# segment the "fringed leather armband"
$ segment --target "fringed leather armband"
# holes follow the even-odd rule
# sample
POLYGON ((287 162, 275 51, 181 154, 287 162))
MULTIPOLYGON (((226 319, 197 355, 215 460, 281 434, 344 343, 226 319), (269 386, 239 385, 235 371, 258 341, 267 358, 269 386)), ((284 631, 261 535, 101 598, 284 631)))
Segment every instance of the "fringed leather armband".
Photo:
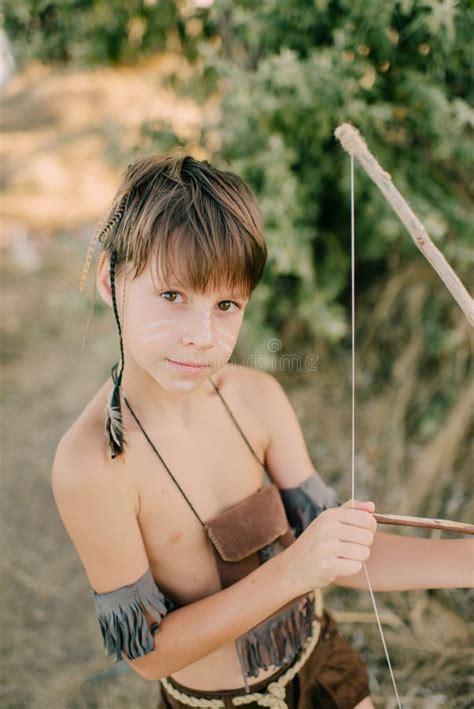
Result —
POLYGON ((280 489, 281 497, 284 505, 288 520, 295 532, 297 538, 315 518, 323 511, 331 507, 336 507, 340 505, 335 490, 331 487, 325 484, 320 475, 315 471, 300 485, 292 488, 280 489))
POLYGON ((114 662, 122 660, 122 650, 129 659, 135 659, 152 651, 154 647, 153 635, 159 628, 162 618, 176 607, 173 601, 160 591, 149 568, 136 582, 126 585, 108 592, 98 593, 92 590, 105 649, 105 655, 115 655, 114 662), (155 620, 150 629, 144 612, 148 610, 155 620))

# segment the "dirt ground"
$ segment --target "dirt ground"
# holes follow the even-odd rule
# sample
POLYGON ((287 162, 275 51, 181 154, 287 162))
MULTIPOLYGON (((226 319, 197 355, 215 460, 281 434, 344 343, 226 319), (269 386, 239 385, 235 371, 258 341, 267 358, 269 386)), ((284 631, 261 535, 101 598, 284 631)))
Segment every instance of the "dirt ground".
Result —
MULTIPOLYGON (((1 275, 3 301, 2 326, 2 454, 1 537, 3 541, 3 571, 1 620, 3 673, 0 705, 10 709, 117 709, 121 707, 154 707, 158 701, 159 684, 145 682, 125 665, 105 657, 90 589, 82 565, 59 519, 50 488, 51 463, 58 440, 104 381, 117 357, 117 338, 109 309, 97 303, 86 349, 79 353, 90 301, 77 285, 93 225, 114 192, 123 160, 135 153, 141 121, 169 118, 180 133, 192 140, 204 115, 216 106, 195 106, 161 87, 162 78, 180 59, 165 55, 129 70, 104 69, 82 72, 34 66, 9 80, 2 99, 2 124, 7 137, 1 142, 3 227, 1 275)), ((469 707, 472 634, 468 590, 378 595, 387 639, 404 707, 469 707)), ((325 478, 348 497, 350 485, 350 353, 321 348, 318 372, 281 377, 302 424, 312 459, 325 478)), ((378 708, 395 705, 368 594, 330 588, 325 594, 327 605, 338 615, 341 629, 368 662, 373 693, 378 708)), ((389 415, 395 384, 384 399, 360 401, 357 434, 361 493, 370 491, 388 442, 378 435, 381 417, 389 415)), ((377 502, 391 512, 394 495, 379 482, 377 502)), ((470 456, 465 453, 454 462, 465 480, 470 456)))

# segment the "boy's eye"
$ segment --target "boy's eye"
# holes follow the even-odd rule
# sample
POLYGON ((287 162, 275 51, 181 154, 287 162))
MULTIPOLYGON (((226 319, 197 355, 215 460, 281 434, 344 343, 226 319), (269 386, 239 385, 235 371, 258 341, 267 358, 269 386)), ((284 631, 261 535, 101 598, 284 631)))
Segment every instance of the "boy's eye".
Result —
MULTIPOLYGON (((220 308, 221 312, 235 312, 241 308, 239 304, 233 301, 229 300, 224 300, 219 303, 219 306, 229 304, 234 305, 236 310, 232 311, 229 308, 221 309, 220 308)), ((166 291, 160 295, 164 297, 166 301, 172 303, 176 302, 175 298, 169 299, 164 296, 180 296, 180 293, 173 291, 166 291)))
MULTIPOLYGON (((240 305, 233 301, 227 300, 225 301, 221 301, 221 303, 219 303, 219 305, 226 304, 234 305, 237 310, 240 309, 240 305)), ((229 309, 226 309, 221 312, 229 312, 229 309)), ((235 312, 236 312, 236 310, 232 311, 235 312)))
MULTIPOLYGON (((178 295, 180 294, 174 291, 168 291, 161 294, 162 296, 171 295, 178 295)), ((167 300, 166 298, 164 299, 168 301, 166 302, 176 302, 173 300, 167 300)))

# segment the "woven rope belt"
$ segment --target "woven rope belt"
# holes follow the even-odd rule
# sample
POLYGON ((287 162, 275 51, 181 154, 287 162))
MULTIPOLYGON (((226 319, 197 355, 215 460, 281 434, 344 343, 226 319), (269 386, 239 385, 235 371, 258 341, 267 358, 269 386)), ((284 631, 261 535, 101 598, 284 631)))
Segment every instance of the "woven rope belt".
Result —
MULTIPOLYGON (((260 706, 272 709, 287 709, 285 698, 286 692, 285 687, 296 675, 305 663, 318 641, 320 632, 320 620, 323 610, 323 600, 321 590, 317 588, 314 592, 314 605, 315 611, 312 624, 312 634, 306 641, 299 657, 277 680, 268 685, 264 692, 255 692, 232 697, 232 703, 236 706, 244 705, 255 702, 260 706)), ((170 696, 187 706, 217 709, 225 706, 223 699, 208 699, 183 693, 171 684, 167 678, 161 678, 160 681, 170 696)))

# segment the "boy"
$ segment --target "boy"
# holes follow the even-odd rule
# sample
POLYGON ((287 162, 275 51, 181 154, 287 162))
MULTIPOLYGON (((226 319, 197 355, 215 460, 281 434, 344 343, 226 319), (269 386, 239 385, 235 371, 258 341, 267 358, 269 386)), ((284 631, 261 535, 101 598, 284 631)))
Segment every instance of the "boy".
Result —
POLYGON ((331 583, 365 589, 362 565, 365 560, 375 591, 469 586, 470 547, 466 540, 429 540, 393 536, 376 531, 373 502, 348 501, 342 506, 314 469, 297 418, 282 388, 270 374, 228 363, 239 333, 248 300, 262 276, 267 256, 262 221, 254 194, 239 177, 187 156, 163 155, 140 159, 128 167, 107 219, 96 236, 103 248, 97 267, 96 284, 102 298, 113 310, 119 335, 121 357, 112 374, 58 444, 51 482, 58 510, 89 578, 107 653, 126 661, 142 678, 162 681, 162 707, 210 706, 339 707, 372 708, 366 670, 359 657, 340 636, 315 591, 331 583))

